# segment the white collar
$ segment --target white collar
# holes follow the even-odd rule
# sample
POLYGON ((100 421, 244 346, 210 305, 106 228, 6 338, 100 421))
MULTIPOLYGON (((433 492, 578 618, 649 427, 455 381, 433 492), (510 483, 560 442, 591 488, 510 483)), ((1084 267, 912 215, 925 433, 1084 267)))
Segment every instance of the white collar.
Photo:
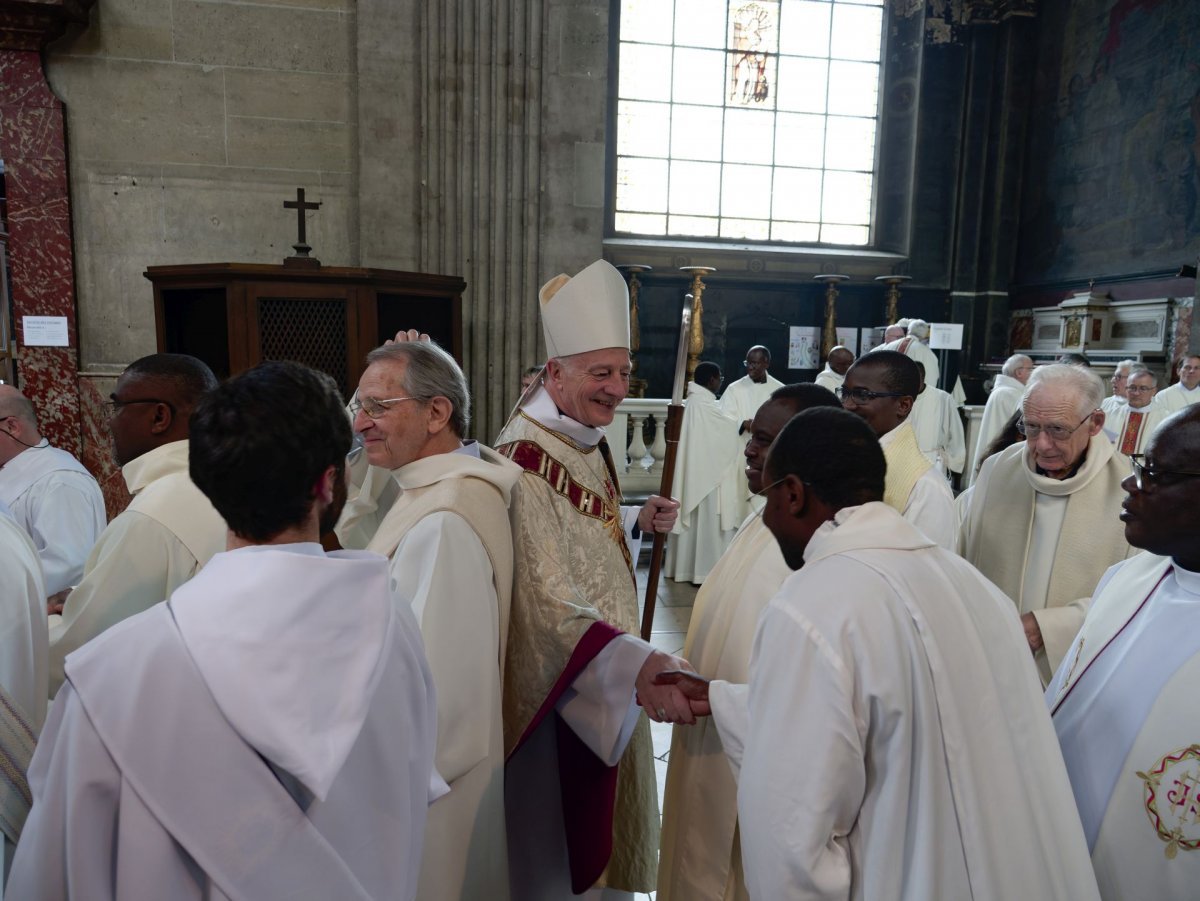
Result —
POLYGON ((125 464, 121 470, 129 491, 135 495, 154 481, 177 472, 188 473, 188 440, 171 442, 153 449, 125 464))
POLYGON ((605 436, 605 429, 588 426, 573 419, 559 410, 544 386, 538 386, 537 390, 523 404, 522 411, 528 416, 552 431, 563 434, 584 447, 595 447, 605 436))

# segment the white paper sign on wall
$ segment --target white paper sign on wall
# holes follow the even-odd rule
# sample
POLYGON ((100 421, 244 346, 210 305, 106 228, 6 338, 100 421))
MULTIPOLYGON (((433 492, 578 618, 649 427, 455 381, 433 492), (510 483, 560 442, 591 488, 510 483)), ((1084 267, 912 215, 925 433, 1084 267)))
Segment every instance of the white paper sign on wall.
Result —
POLYGON ((69 346, 68 328, 68 320, 66 316, 27 316, 22 316, 23 334, 23 344, 30 347, 35 346, 65 347, 69 346))
POLYGON ((935 350, 944 349, 957 350, 962 348, 964 326, 960 323, 930 323, 930 348, 935 350))

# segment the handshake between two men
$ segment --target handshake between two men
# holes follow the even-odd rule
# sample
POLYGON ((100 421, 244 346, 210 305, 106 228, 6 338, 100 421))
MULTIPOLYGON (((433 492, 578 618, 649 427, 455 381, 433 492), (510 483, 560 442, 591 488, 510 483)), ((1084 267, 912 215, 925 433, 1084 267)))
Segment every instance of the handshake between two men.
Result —
MULTIPOLYGON (((690 664, 681 657, 654 650, 641 667, 635 685, 638 702, 652 721, 692 725, 696 722, 696 717, 710 715, 707 697, 707 681, 695 674, 690 664)), ((649 498, 639 514, 638 524, 643 533, 670 532, 678 516, 679 501, 655 495, 649 498)))
POLYGON ((693 725, 698 717, 711 715, 708 693, 709 680, 696 674, 685 659, 655 651, 647 660, 636 682, 638 701, 651 719, 657 722, 693 725))

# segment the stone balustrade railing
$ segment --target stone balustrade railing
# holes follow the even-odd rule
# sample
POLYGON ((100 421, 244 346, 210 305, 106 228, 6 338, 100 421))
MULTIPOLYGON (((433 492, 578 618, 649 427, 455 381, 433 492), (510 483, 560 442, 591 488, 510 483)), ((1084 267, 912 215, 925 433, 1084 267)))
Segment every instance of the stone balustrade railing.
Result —
POLYGON ((613 422, 606 430, 623 493, 627 501, 639 500, 659 491, 666 451, 665 428, 669 398, 628 398, 618 406, 613 422), (647 431, 652 435, 648 446, 646 439, 647 431), (621 447, 626 449, 623 457, 620 451, 621 447))

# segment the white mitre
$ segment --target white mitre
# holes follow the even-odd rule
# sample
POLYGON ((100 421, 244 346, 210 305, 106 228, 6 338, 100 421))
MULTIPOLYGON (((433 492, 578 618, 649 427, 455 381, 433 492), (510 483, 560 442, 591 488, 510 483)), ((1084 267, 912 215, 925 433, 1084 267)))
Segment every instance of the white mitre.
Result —
POLYGON ((629 308, 628 288, 622 275, 608 262, 599 259, 573 277, 561 273, 548 281, 539 292, 540 307, 548 358, 565 357, 585 352, 614 347, 628 348, 630 343, 629 308))

